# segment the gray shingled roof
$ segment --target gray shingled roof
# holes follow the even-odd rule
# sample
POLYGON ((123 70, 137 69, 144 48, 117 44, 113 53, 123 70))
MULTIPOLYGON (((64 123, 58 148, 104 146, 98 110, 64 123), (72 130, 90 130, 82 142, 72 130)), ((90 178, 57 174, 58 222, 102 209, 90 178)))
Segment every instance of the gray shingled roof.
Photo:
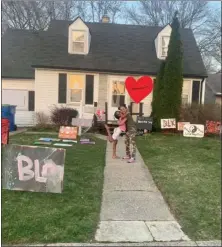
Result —
MULTIPOLYGON (((3 37, 2 42, 2 77, 34 78, 34 69, 31 67, 39 67, 58 68, 82 70, 108 72, 117 72, 155 75, 159 69, 160 61, 156 56, 155 46, 154 41, 157 34, 161 31, 162 27, 154 27, 104 23, 86 23, 90 30, 91 36, 91 40, 90 51, 88 55, 72 55, 68 54, 68 26, 73 22, 65 21, 58 21, 52 21, 47 31, 36 32, 25 30, 8 30, 3 37)), ((202 77, 207 76, 206 71, 192 32, 190 29, 181 29, 181 37, 184 49, 184 76, 202 77)))
POLYGON ((222 74, 220 73, 216 73, 218 74, 212 74, 208 75, 208 77, 206 81, 207 85, 210 87, 214 94, 221 93, 221 78, 222 74))

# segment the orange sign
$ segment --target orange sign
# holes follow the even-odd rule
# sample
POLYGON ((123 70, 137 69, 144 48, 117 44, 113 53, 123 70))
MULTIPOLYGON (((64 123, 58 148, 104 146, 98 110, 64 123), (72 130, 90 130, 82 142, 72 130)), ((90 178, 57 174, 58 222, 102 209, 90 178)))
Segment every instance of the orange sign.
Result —
POLYGON ((75 139, 73 140, 77 139, 78 131, 78 127, 65 126, 61 126, 59 132, 59 138, 64 139, 75 139))

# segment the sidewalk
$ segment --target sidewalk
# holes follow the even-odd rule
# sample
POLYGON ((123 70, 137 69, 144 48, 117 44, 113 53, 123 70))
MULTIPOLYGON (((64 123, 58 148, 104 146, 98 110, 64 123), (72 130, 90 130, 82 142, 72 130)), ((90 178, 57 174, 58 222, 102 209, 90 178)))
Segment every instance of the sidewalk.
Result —
MULTIPOLYGON (((129 164, 125 161, 112 159, 112 144, 107 143, 106 158, 106 162, 103 192, 102 206, 100 216, 100 222, 96 233, 95 240, 101 242, 140 242, 163 241, 187 241, 189 239, 183 232, 171 213, 161 194, 154 183, 151 175, 141 156, 137 149, 137 158, 136 163, 129 164)), ((125 156, 125 151, 124 138, 121 138, 117 148, 119 157, 125 156)))

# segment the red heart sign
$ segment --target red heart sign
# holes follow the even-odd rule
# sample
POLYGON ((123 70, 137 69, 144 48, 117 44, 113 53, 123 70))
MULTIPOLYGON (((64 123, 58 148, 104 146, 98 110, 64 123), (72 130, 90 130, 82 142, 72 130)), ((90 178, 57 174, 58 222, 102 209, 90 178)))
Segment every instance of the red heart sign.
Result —
POLYGON ((135 103, 139 103, 141 101, 152 92, 153 88, 153 83, 152 78, 151 78, 147 76, 143 76, 136 81, 133 77, 128 77, 125 82, 126 88, 131 98, 135 103))

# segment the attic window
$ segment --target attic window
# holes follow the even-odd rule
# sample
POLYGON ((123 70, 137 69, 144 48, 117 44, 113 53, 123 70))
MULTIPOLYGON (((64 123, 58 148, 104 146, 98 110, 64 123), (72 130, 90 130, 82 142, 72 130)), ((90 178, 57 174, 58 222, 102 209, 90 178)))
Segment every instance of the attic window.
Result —
POLYGON ((86 36, 86 32, 84 31, 72 31, 72 49, 74 53, 83 53, 85 52, 86 36))
POLYGON ((168 36, 162 36, 162 39, 161 43, 162 47, 162 51, 161 55, 162 57, 166 57, 167 56, 169 41, 170 41, 170 37, 168 36))

